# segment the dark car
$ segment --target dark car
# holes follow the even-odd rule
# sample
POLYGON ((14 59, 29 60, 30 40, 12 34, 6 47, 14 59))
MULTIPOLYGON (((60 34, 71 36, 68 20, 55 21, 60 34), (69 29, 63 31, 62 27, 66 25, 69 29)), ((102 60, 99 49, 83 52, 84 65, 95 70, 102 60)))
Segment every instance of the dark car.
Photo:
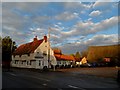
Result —
POLYGON ((89 63, 84 63, 86 64, 81 64, 80 67, 91 67, 93 66, 89 63))

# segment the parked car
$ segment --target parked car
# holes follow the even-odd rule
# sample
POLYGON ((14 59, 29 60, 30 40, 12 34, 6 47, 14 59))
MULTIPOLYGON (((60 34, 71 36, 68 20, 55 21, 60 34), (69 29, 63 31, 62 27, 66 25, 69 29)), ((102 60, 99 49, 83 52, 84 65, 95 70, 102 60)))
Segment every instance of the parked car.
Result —
POLYGON ((84 63, 86 64, 81 64, 80 67, 91 67, 93 66, 89 63, 84 63))
POLYGON ((94 62, 89 64, 93 65, 91 66, 94 67, 105 67, 105 64, 104 63, 100 63, 94 62))

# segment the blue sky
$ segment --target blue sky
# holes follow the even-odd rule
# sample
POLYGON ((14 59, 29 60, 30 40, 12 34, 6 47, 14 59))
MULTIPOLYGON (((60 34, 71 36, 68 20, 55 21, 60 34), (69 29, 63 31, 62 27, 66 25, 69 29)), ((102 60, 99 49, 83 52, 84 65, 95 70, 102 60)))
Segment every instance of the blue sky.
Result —
POLYGON ((37 35, 39 39, 42 39, 44 35, 48 35, 48 30, 49 26, 51 28, 50 33, 51 38, 50 39, 52 48, 53 47, 57 47, 61 49, 63 53, 67 54, 74 53, 77 51, 81 51, 86 49, 88 46, 97 45, 110 45, 117 44, 118 42, 118 2, 101 2, 95 1, 97 2, 2 2, 2 36, 4 37, 9 35, 13 40, 15 40, 18 46, 25 43, 32 41, 35 35, 36 36, 37 35))

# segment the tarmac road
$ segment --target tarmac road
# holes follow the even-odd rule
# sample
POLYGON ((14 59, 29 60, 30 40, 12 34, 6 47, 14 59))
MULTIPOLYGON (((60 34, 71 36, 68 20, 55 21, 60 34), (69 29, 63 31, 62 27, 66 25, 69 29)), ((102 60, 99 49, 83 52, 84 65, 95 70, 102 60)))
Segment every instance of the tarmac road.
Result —
POLYGON ((119 90, 119 86, 120 87, 116 80, 112 78, 99 77, 91 75, 83 74, 72 73, 64 72, 56 71, 58 72, 40 72, 30 71, 22 69, 14 69, 11 71, 7 72, 3 72, 2 75, 2 88, 3 90, 6 89, 23 88, 28 88, 39 89, 43 89, 47 88, 51 90, 52 89, 56 89, 60 90, 68 88, 74 89, 87 90, 93 88, 91 89, 106 88, 111 89, 115 90, 113 89, 117 89, 119 90))

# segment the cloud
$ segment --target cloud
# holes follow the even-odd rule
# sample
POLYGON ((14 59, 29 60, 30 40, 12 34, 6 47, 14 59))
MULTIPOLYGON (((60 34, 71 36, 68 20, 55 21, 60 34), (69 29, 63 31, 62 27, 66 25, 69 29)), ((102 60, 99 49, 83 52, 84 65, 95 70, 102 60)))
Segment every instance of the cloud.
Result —
POLYGON ((85 35, 92 34, 96 33, 100 31, 104 31, 109 29, 113 27, 118 24, 118 18, 119 17, 115 16, 110 18, 100 21, 102 22, 94 23, 91 21, 82 22, 78 22, 77 24, 72 27, 74 28, 71 28, 71 31, 73 31, 72 35, 85 35))
POLYGON ((64 12, 56 16, 55 15, 55 19, 59 20, 63 20, 67 21, 72 20, 76 18, 78 18, 78 13, 76 13, 66 12, 68 11, 64 12))
MULTIPOLYGON (((90 30, 93 31, 99 30, 97 31, 107 30, 115 26, 116 25, 118 25, 118 16, 114 16, 105 20, 100 21, 102 22, 95 23, 95 25, 93 29, 90 30)), ((120 17, 119 16, 119 18, 120 18, 120 17)))
MULTIPOLYGON (((81 36, 82 37, 87 37, 89 35, 93 35, 101 31, 105 31, 105 32, 116 25, 117 25, 118 21, 118 17, 116 16, 114 17, 112 17, 105 20, 100 21, 102 22, 93 23, 93 22, 89 20, 85 22, 81 22, 83 21, 77 23, 71 28, 63 28, 58 25, 56 26, 58 27, 52 28, 51 33, 57 36, 59 37, 52 36, 51 41, 53 38, 55 42, 61 43, 63 44, 71 42, 78 42, 82 40, 81 36), (68 31, 63 31, 66 30, 68 31)), ((88 42, 90 42, 89 40, 88 42)))
POLYGON ((100 10, 105 13, 105 12, 110 11, 114 8, 118 8, 118 0, 117 2, 113 1, 115 2, 111 2, 111 0, 106 0, 108 1, 103 2, 105 1, 101 2, 103 1, 96 1, 92 6, 92 8, 96 10, 96 9, 99 10, 100 10))
POLYGON ((82 51, 85 50, 90 46, 96 46, 109 45, 113 45, 118 43, 118 34, 113 34, 109 35, 103 34, 98 34, 100 35, 96 35, 91 38, 87 40, 80 41, 78 44, 78 42, 70 43, 66 44, 62 46, 59 46, 59 48, 63 51, 61 52, 69 54, 74 53, 78 51, 82 51))
MULTIPOLYGON (((91 2, 95 2, 97 0, 89 0, 91 1, 87 0, 4 0, 1 2, 89 2, 87 1, 91 2)), ((106 1, 102 0, 98 0, 100 1, 107 2, 118 2, 120 0, 104 0, 106 1)))
POLYGON ((112 7, 114 8, 118 8, 119 2, 114 2, 116 3, 113 3, 112 7))
POLYGON ((93 36, 90 40, 89 38, 87 41, 83 42, 88 45, 108 45, 117 44, 118 42, 118 34, 104 35, 106 34, 101 34, 93 36))
POLYGON ((36 12, 37 7, 38 8, 41 8, 48 4, 47 2, 38 2, 40 3, 34 2, 3 2, 2 5, 4 7, 14 9, 15 8, 17 10, 25 12, 25 11, 31 13, 36 12), (32 5, 32 9, 31 7, 32 5))
POLYGON ((17 41, 17 44, 27 43, 25 42, 32 40, 30 39, 34 37, 34 35, 36 35, 40 36, 41 33, 42 35, 44 34, 39 31, 42 31, 37 29, 41 29, 46 32, 45 28, 49 28, 47 27, 48 23, 47 21, 49 21, 50 17, 48 16, 38 14, 40 13, 36 10, 43 10, 38 8, 41 8, 48 4, 47 2, 45 3, 41 2, 39 3, 31 2, 33 3, 27 2, 3 2, 2 7, 2 36, 4 37, 9 35, 11 37, 16 41, 17 41), (29 28, 37 30, 35 32, 30 30, 31 29, 29 28), (24 39, 24 40, 21 39, 25 38, 24 39))
POLYGON ((101 13, 104 14, 102 10, 98 11, 100 9, 95 9, 98 8, 99 4, 94 6, 94 8, 92 8, 92 5, 96 3, 90 3, 70 2, 55 3, 55 5, 55 9, 53 3, 41 3, 43 2, 38 3, 32 2, 34 3, 25 3, 27 2, 21 3, 23 2, 19 3, 14 2, 10 3, 6 3, 4 2, 2 6, 2 25, 3 35, 1 36, 8 36, 8 35, 12 38, 18 43, 16 44, 22 44, 27 42, 33 40, 34 36, 36 36, 37 35, 39 39, 43 38, 43 35, 47 34, 49 25, 52 29, 50 32, 51 36, 50 40, 53 46, 57 46, 61 47, 64 52, 66 52, 70 53, 70 51, 73 52, 84 49, 88 46, 86 45, 95 45, 103 43, 104 44, 110 42, 109 44, 114 43, 112 42, 116 41, 113 37, 115 36, 113 35, 106 37, 109 35, 94 35, 101 31, 105 32, 118 24, 118 16, 105 16, 109 18, 96 22, 90 17, 88 17, 88 12, 89 12, 92 10, 90 9, 95 10, 90 14, 100 15, 101 13), (91 39, 89 36, 90 34, 92 37, 91 39), (102 43, 100 43, 96 41, 100 41, 102 43), (80 16, 81 18, 81 19, 79 18, 80 16), (58 4, 58 7, 56 7, 57 6, 58 4), (85 17, 84 15, 85 13, 85 17))
POLYGON ((103 13, 98 10, 94 11, 93 11, 88 15, 91 16, 96 17, 97 16, 101 14, 101 13, 103 13))
POLYGON ((113 2, 108 2, 112 0, 106 0, 108 1, 104 2, 97 0, 99 1, 97 1, 93 4, 93 8, 102 7, 110 6, 108 5, 111 3, 113 2))
POLYGON ((44 34, 45 29, 43 28, 30 28, 30 32, 27 33, 30 35, 34 34, 32 35, 36 36, 35 35, 39 36, 43 36, 45 33, 44 34))
POLYGON ((52 18, 49 16, 37 16, 33 18, 32 21, 34 23, 38 23, 43 25, 47 25, 48 24, 47 20, 48 21, 52 18))
POLYGON ((83 9, 87 9, 91 8, 92 4, 84 4, 80 2, 64 2, 64 7, 68 9, 78 9, 76 8, 83 9))

